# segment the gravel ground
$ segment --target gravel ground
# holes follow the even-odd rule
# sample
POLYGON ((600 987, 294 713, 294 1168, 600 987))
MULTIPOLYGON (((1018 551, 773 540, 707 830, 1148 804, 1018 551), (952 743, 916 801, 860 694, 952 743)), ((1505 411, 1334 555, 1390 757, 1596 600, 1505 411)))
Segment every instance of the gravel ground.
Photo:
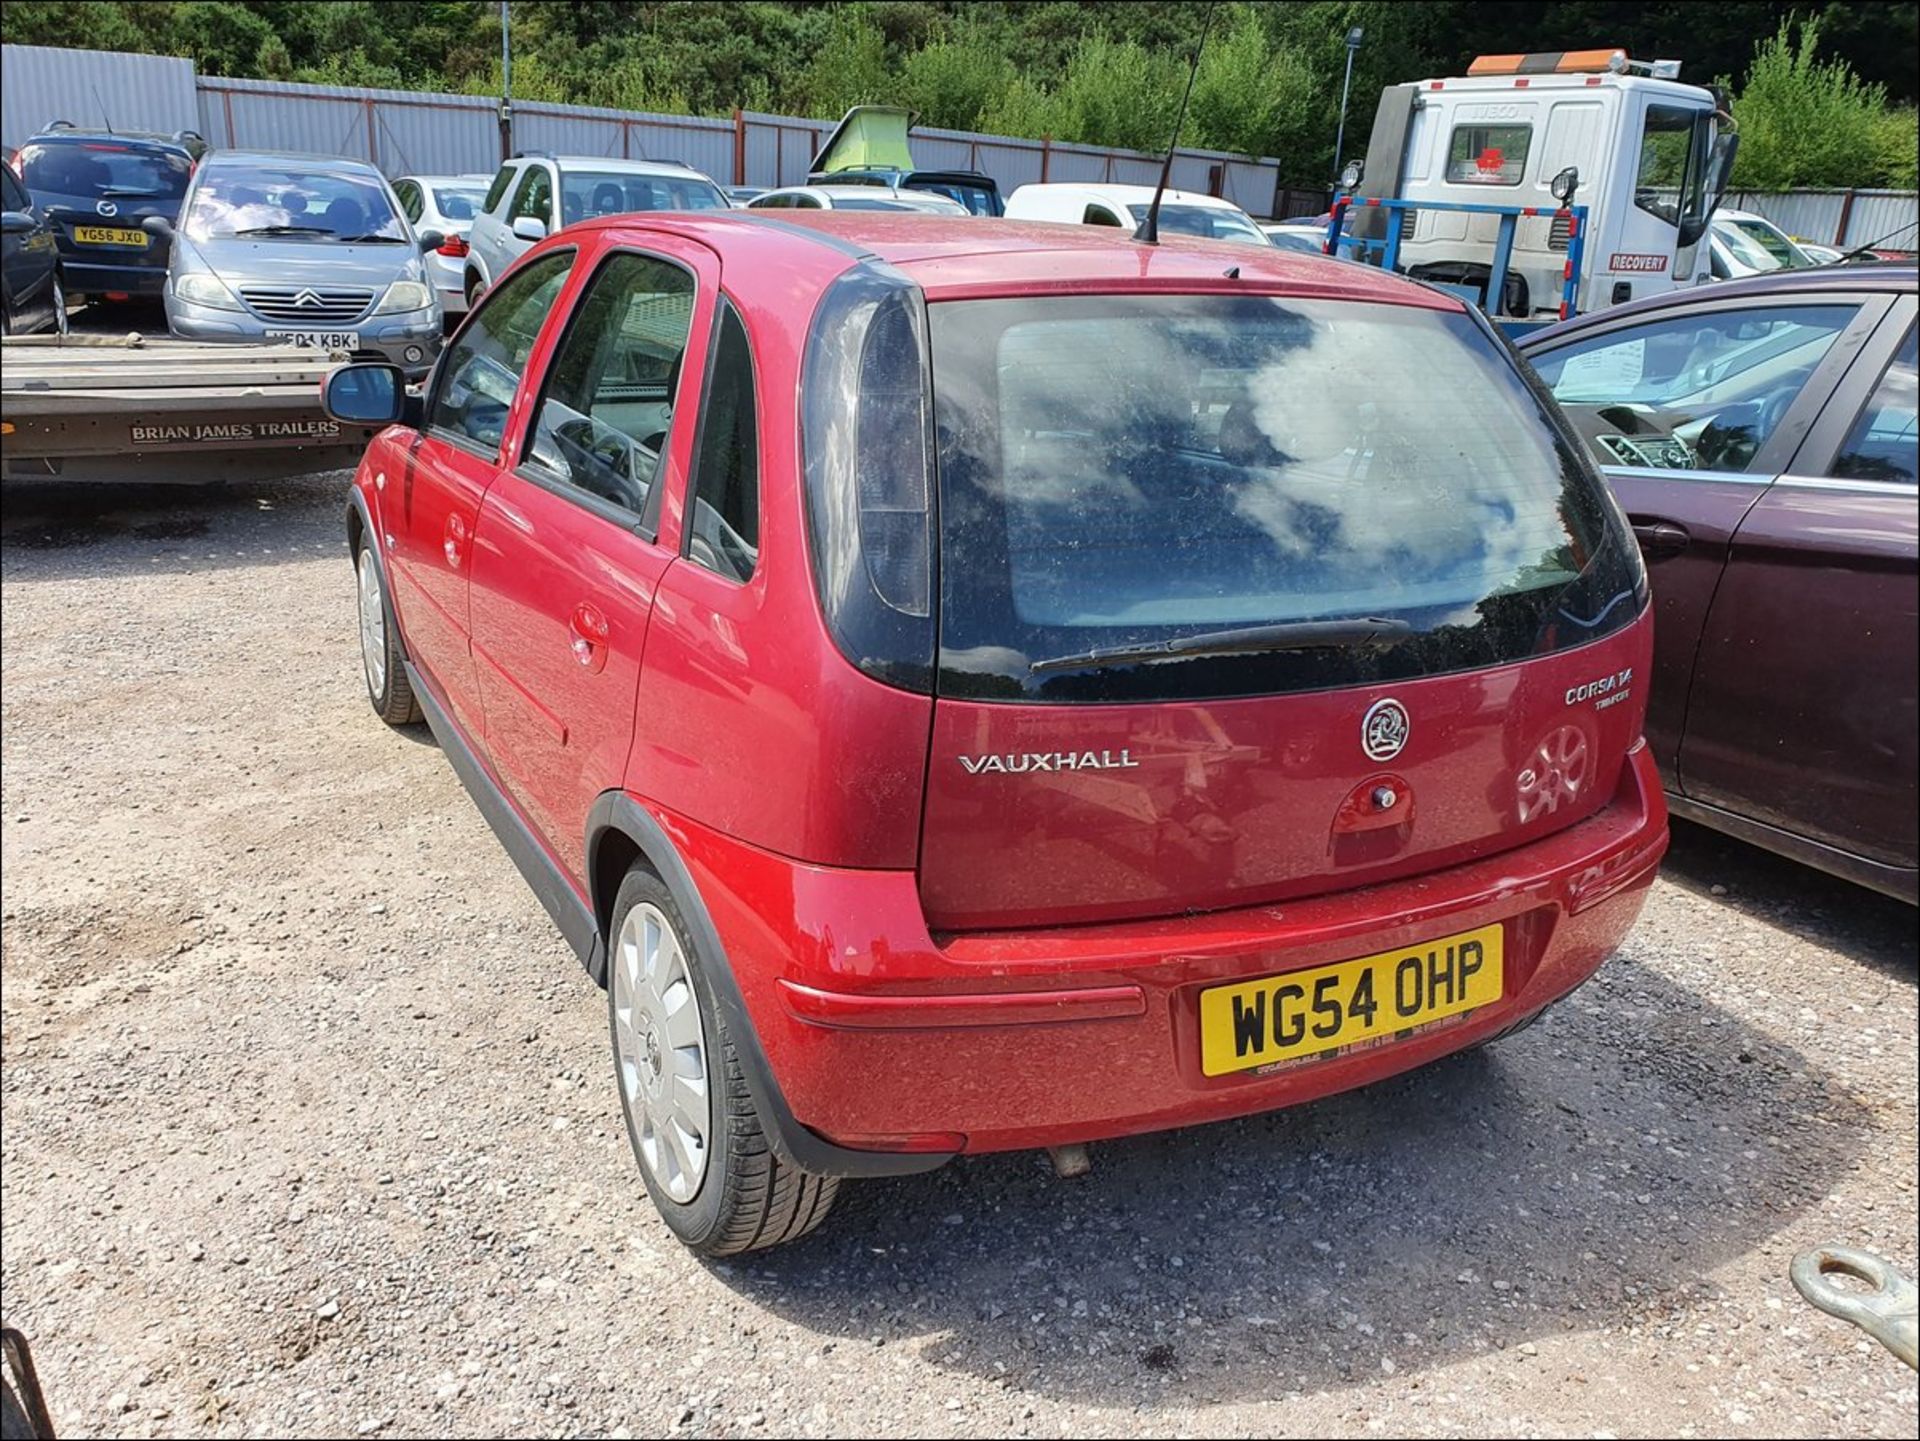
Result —
POLYGON ((4 528, 4 1225, 0 1285, 7 1321, 31 1334, 62 1434, 1106 1434, 1915 1435, 1916 1378, 1858 1332, 1803 1305, 1785 1278, 1796 1250, 1840 1239, 1916 1267, 1916 913, 1689 828, 1629 945, 1589 986, 1524 1036, 1390 1084, 1282 1114, 1098 1147, 1090 1177, 1062 1183, 1032 1154, 959 1162, 932 1176, 851 1187, 823 1232, 783 1252, 718 1266, 685 1255, 650 1210, 620 1128, 599 998, 426 736, 389 732, 362 699, 337 476, 219 492, 8 492, 4 528))

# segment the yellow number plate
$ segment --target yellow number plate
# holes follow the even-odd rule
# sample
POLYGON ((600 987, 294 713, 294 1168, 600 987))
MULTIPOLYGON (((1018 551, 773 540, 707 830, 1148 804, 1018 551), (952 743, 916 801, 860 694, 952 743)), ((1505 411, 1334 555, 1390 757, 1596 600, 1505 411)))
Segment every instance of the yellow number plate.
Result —
POLYGON ((1396 950, 1309 970, 1208 989, 1200 997, 1202 1072, 1215 1076, 1309 1057, 1402 1032, 1497 1001, 1503 993, 1502 927, 1497 924, 1396 950))
POLYGON ((75 226, 73 232, 76 242, 86 244, 105 244, 124 245, 145 248, 149 243, 149 236, 143 230, 124 228, 88 226, 75 226))

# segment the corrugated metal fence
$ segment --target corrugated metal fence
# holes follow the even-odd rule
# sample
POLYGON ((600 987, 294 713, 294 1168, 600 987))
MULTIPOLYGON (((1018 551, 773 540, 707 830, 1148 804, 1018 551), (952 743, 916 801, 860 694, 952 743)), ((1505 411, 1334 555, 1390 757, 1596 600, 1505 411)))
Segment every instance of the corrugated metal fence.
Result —
POLYGON ((165 133, 197 127, 199 116, 193 62, 179 58, 8 44, 0 47, 0 136, 8 146, 16 146, 53 120, 68 120, 83 126, 109 125, 125 129, 148 129, 165 133))
MULTIPOLYGON (((15 146, 54 117, 89 123, 96 117, 84 102, 91 89, 111 98, 111 121, 125 129, 198 129, 212 146, 293 150, 370 159, 389 173, 492 173, 500 159, 497 100, 485 97, 197 76, 190 60, 6 45, 4 139, 15 146)), ((513 106, 514 147, 559 153, 681 160, 727 184, 767 186, 800 183, 831 122, 747 112, 724 118, 679 116, 519 101, 513 106)), ((1160 157, 1131 151, 945 130, 917 129, 913 137, 915 162, 926 168, 977 168, 993 176, 1004 192, 1034 180, 1154 182, 1160 157)), ((1328 191, 1283 187, 1280 161, 1182 149, 1173 167, 1175 187, 1224 195, 1256 216, 1318 213, 1326 207, 1328 191)))
MULTIPOLYGON (((392 174, 492 171, 499 159, 497 102, 487 98, 204 77, 199 80, 201 131, 213 145, 307 150, 367 157, 392 174)), ((728 119, 667 115, 521 101, 513 104, 514 146, 558 153, 683 161, 727 184, 771 186, 804 182, 810 160, 833 123, 744 111, 728 119)), ((1042 180, 1154 183, 1161 158, 1145 153, 920 127, 913 134, 914 161, 924 169, 975 168, 992 175, 1004 191, 1042 180)), ((1224 195, 1255 215, 1267 215, 1286 195, 1277 161, 1182 149, 1174 162, 1175 187, 1224 195)), ((1327 192, 1309 191, 1295 201, 1323 210, 1327 192)))
POLYGON ((1920 195, 1913 191, 1864 190, 1809 190, 1781 193, 1730 192, 1724 203, 1729 207, 1760 213, 1789 234, 1805 240, 1843 248, 1868 245, 1885 239, 1890 248, 1912 251, 1920 247, 1920 195))
MULTIPOLYGON (((283 149, 370 158, 390 174, 493 173, 500 157, 497 100, 483 97, 196 76, 191 60, 8 44, 1 48, 0 136, 14 146, 55 117, 89 125, 102 116, 124 129, 198 129, 214 146, 283 149)), ((517 101, 513 109, 515 147, 560 153, 681 160, 727 184, 769 186, 799 183, 832 122, 745 112, 726 118, 678 116, 517 101)), ((1003 192, 1038 181, 1151 183, 1158 178, 1159 156, 1083 145, 920 128, 913 136, 915 162, 927 168, 975 168, 994 176, 1003 192)), ((1842 246, 1866 244, 1890 235, 1896 248, 1915 249, 1920 200, 1914 192, 1811 190, 1780 194, 1734 193, 1726 203, 1765 215, 1793 235, 1842 246)), ((1256 216, 1294 217, 1324 211, 1327 191, 1283 186, 1280 161, 1184 149, 1175 156, 1175 187, 1223 195, 1256 216)))

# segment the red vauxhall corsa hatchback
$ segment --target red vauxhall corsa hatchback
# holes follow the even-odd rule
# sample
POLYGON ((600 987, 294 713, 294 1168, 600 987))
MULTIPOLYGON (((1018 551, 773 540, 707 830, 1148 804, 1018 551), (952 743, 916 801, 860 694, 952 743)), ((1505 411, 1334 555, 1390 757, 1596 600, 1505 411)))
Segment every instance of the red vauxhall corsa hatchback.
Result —
POLYGON ((383 429, 359 467, 348 517, 367 687, 388 722, 426 719, 501 839, 609 998, 613 1067, 644 1182, 674 1231, 714 1255, 790 1241, 821 1221, 842 1177, 926 1171, 961 1153, 1058 1146, 1264 1111, 1375 1081, 1509 1031, 1587 979, 1635 921, 1667 839, 1661 785, 1641 739, 1651 635, 1646 577, 1630 530, 1559 414, 1477 316, 1448 296, 1358 266, 1174 239, 1154 248, 1096 228, 853 213, 797 217, 627 215, 570 227, 529 251, 466 320, 419 399, 385 366, 346 367, 328 382, 334 415, 383 429))

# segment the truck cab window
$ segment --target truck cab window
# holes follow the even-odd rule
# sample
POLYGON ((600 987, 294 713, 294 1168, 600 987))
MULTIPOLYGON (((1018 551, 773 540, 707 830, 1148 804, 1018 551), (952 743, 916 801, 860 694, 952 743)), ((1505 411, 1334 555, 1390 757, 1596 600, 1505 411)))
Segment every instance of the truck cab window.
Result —
POLYGON ((1446 180, 1452 184, 1518 186, 1524 176, 1531 140, 1531 126, 1524 124, 1480 125, 1459 125, 1453 131, 1449 146, 1446 180))

